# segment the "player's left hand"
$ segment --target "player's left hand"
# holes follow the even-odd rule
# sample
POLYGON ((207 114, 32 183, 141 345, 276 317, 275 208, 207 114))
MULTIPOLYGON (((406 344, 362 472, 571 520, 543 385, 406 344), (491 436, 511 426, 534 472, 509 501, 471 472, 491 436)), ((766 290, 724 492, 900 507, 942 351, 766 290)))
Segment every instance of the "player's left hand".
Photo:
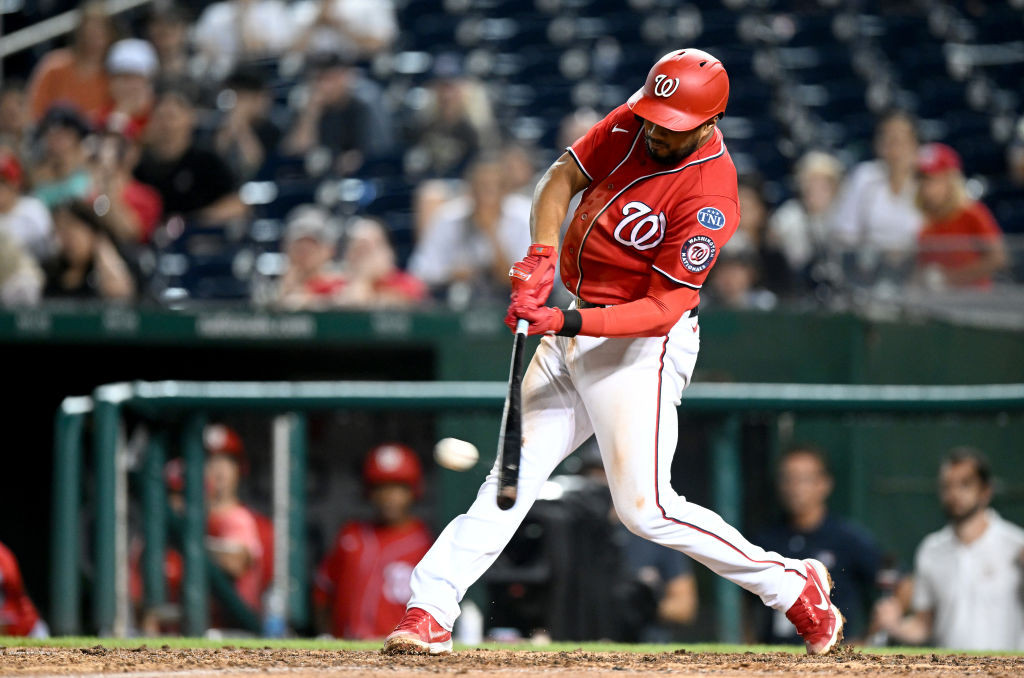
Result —
POLYGON ((552 290, 557 260, 557 249, 552 246, 535 243, 531 245, 526 256, 520 261, 512 265, 509 272, 509 276, 513 291, 513 295, 517 295, 521 301, 538 306, 542 305, 546 301, 552 290))
POLYGON ((526 319, 530 324, 528 330, 528 336, 542 334, 553 334, 562 329, 564 322, 564 315, 561 309, 546 306, 540 307, 518 301, 513 293, 513 299, 505 319, 505 323, 514 334, 517 319, 526 319))

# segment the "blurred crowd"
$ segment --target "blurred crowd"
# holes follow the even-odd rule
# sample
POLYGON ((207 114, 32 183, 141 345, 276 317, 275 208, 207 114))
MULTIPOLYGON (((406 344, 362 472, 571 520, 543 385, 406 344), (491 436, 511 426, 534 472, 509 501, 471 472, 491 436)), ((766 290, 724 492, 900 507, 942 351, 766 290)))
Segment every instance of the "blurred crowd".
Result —
MULTIPOLYGON (((506 299, 508 267, 529 245, 530 198, 537 173, 604 113, 583 107, 566 114, 552 148, 540 147, 500 123, 493 90, 468 72, 459 52, 401 54, 425 60, 423 81, 395 100, 389 79, 376 77, 373 65, 394 54, 402 16, 385 0, 239 0, 176 4, 165 0, 123 24, 107 15, 104 2, 85 3, 66 46, 47 52, 21 82, 7 78, 0 99, 0 305, 19 306, 57 298, 173 303, 188 299, 250 300, 261 308, 316 309, 440 304, 456 308, 506 299)), ((893 109, 877 118, 873 158, 847 168, 834 153, 815 149, 793 159, 791 180, 746 169, 739 176, 742 223, 708 281, 705 303, 736 309, 770 309, 782 304, 843 307, 857 291, 901 288, 987 290, 1012 277, 1012 259, 1000 226, 982 201, 956 147, 924 142, 912 115, 893 109)), ((1024 154, 1009 149, 1007 175, 1024 188, 1024 154)))

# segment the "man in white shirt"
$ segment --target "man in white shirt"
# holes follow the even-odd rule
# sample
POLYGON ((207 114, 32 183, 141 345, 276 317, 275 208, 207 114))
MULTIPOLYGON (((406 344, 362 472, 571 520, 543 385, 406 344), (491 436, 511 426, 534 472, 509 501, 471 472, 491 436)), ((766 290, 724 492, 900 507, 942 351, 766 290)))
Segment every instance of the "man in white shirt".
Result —
POLYGON ((0 149, 0 231, 4 232, 19 246, 40 261, 48 257, 52 251, 53 222, 50 212, 40 200, 23 194, 23 172, 20 162, 14 154, 4 149, 0 149))
POLYGON ((879 272, 896 270, 909 261, 915 250, 917 235, 922 225, 922 218, 914 203, 916 188, 915 171, 918 142, 915 124, 906 113, 895 111, 882 117, 877 126, 874 143, 877 159, 863 162, 853 168, 843 186, 836 207, 833 222, 835 244, 851 255, 856 264, 855 277, 873 281, 879 272))
POLYGON ((1024 601, 1022 591, 1024 580, 1024 529, 1002 519, 989 505, 992 497, 991 472, 986 458, 974 448, 953 449, 940 466, 940 497, 950 522, 943 528, 927 536, 917 549, 909 616, 903 616, 903 608, 896 598, 882 599, 875 608, 875 624, 897 642, 919 644, 930 642, 938 646, 967 650, 1024 650, 1024 601))

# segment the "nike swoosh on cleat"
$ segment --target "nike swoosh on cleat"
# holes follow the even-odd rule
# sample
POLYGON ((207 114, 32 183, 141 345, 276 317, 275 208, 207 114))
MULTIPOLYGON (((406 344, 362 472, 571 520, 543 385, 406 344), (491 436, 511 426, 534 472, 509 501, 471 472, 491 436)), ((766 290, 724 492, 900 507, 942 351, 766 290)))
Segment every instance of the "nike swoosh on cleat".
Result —
POLYGON ((624 132, 628 134, 629 130, 618 127, 617 124, 613 126, 613 128, 612 132, 624 132))
POLYGON ((820 602, 813 605, 820 610, 826 611, 829 609, 829 605, 826 602, 826 598, 823 592, 817 582, 816 577, 811 580, 820 596, 820 602))

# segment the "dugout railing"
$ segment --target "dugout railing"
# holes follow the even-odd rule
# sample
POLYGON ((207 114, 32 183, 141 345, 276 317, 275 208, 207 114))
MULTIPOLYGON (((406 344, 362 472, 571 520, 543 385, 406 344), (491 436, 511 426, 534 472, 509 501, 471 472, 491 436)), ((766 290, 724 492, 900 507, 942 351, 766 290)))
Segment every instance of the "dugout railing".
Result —
MULTIPOLYGON (((185 512, 180 525, 183 547, 182 630, 189 635, 203 635, 208 624, 208 594, 212 585, 231 602, 232 592, 208 561, 203 544, 205 530, 202 431, 207 415, 229 411, 260 411, 274 414, 272 454, 275 554, 271 604, 279 607, 286 621, 301 627, 308 619, 308 565, 304 560, 306 413, 327 410, 416 410, 442 413, 501 410, 506 389, 504 382, 167 382, 117 383, 99 387, 91 397, 66 398, 56 416, 51 585, 51 628, 59 635, 81 633, 82 495, 85 433, 91 430, 94 489, 92 548, 91 625, 102 635, 124 635, 129 632, 127 482, 128 463, 124 421, 127 415, 155 424, 145 450, 140 477, 143 533, 146 543, 141 566, 145 605, 159 605, 165 598, 163 563, 169 520, 162 471, 170 430, 180 432, 185 470, 185 512), (184 421, 174 430, 159 426, 173 416, 184 421)), ((741 424, 744 417, 757 413, 887 414, 897 416, 955 413, 1024 413, 1024 384, 957 386, 700 383, 688 387, 682 405, 688 412, 712 414, 719 422, 710 446, 713 508, 738 527, 742 516, 741 424)), ((739 642, 742 625, 741 589, 716 577, 716 633, 721 642, 739 642)), ((259 622, 251 619, 247 626, 259 629, 259 622)))

